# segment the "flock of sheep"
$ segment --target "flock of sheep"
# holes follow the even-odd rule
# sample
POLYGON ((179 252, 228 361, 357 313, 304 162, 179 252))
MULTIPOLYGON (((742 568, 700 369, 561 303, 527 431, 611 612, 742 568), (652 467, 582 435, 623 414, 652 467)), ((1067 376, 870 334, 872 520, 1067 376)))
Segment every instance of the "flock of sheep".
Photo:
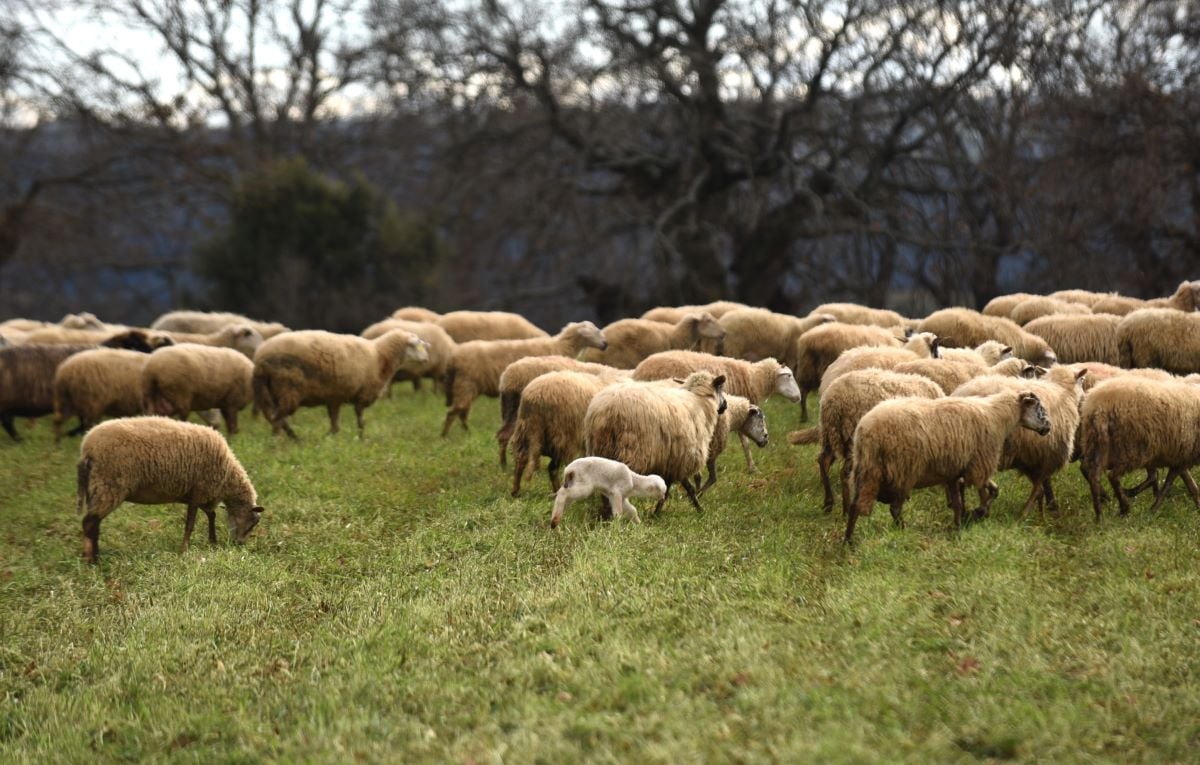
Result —
POLYGON ((225 504, 232 538, 242 541, 263 512, 246 472, 216 429, 218 412, 230 437, 238 431, 238 413, 250 404, 280 433, 296 438, 288 418, 301 406, 325 406, 335 434, 342 405, 352 404, 361 436, 365 411, 398 379, 444 386, 447 408, 441 436, 447 436, 456 418, 466 430, 472 402, 480 395, 500 397, 499 461, 513 451, 513 496, 545 456, 556 497, 550 525, 557 526, 569 504, 597 491, 605 497, 605 512, 639 520, 629 496, 656 497, 658 511, 677 482, 694 505, 717 478, 716 460, 735 433, 753 472, 750 443, 765 447, 769 436, 760 403, 774 394, 800 404, 800 419, 807 421, 807 394, 820 393, 819 423, 788 434, 791 444, 820 444, 818 463, 827 513, 836 503, 829 468, 841 459, 841 500, 849 542, 858 518, 883 501, 901 526, 903 504, 915 489, 942 486, 957 524, 986 516, 999 491, 992 479, 1000 470, 1017 470, 1032 483, 1025 507, 1056 508, 1051 478, 1071 461, 1080 459, 1098 519, 1104 499, 1101 478, 1106 475, 1123 514, 1138 491, 1154 489, 1156 509, 1174 479, 1181 478, 1199 507, 1200 494, 1187 469, 1200 462, 1200 289, 1199 282, 1184 282, 1172 296, 1148 301, 1078 290, 1001 296, 979 311, 951 307, 914 321, 891 311, 841 303, 825 304, 801 318, 728 302, 658 309, 599 328, 589 322, 570 323, 552 337, 515 313, 402 309, 357 336, 283 327, 228 313, 170 312, 145 329, 104 324, 90 314, 71 315, 54 325, 17 318, 0 324, 0 424, 17 441, 13 418, 52 415, 56 443, 72 416, 85 436, 77 469, 86 559, 97 559, 100 521, 123 502, 187 504, 185 550, 199 510, 207 515, 209 539, 215 541, 215 505, 225 504), (1143 468, 1147 477, 1134 487, 1122 487, 1123 476, 1143 468), (966 490, 975 489, 980 504, 968 512, 966 490), (186 423, 194 411, 211 427, 186 423))

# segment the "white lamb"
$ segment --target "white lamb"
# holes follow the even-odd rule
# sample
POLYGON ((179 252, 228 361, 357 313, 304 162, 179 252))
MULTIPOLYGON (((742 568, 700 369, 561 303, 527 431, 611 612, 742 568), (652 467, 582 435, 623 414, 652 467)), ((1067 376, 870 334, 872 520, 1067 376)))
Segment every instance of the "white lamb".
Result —
POLYGON ((565 470, 561 487, 556 495, 551 521, 551 528, 557 527, 566 508, 571 504, 587 497, 598 491, 605 495, 614 513, 620 513, 637 524, 641 522, 635 507, 628 501, 628 497, 646 497, 660 500, 665 497, 667 489, 664 479, 656 475, 640 475, 621 462, 601 457, 584 457, 572 461, 565 470))

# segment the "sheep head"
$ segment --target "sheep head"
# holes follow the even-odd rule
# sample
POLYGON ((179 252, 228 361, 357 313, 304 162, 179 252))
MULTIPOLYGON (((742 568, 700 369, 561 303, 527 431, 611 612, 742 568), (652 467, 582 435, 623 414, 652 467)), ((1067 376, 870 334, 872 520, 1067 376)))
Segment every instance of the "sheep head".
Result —
POLYGON ((242 544, 261 519, 263 507, 250 503, 226 502, 227 516, 227 527, 231 537, 235 543, 242 544))
POLYGON ((800 401, 801 397, 801 392, 791 370, 786 366, 780 366, 776 373, 776 378, 775 391, 788 400, 794 403, 800 401))
POLYGON ((608 347, 608 343, 602 331, 591 321, 571 322, 565 326, 558 336, 561 339, 577 340, 582 348, 590 347, 604 350, 608 347))
POLYGON ((1034 431, 1043 437, 1050 432, 1050 421, 1046 411, 1041 401, 1034 392, 1023 392, 1018 395, 1018 399, 1021 409, 1021 414, 1019 422, 1021 426, 1034 431))
POLYGON ((748 437, 760 448, 767 446, 769 438, 765 417, 761 408, 755 405, 751 405, 746 419, 739 432, 748 437))

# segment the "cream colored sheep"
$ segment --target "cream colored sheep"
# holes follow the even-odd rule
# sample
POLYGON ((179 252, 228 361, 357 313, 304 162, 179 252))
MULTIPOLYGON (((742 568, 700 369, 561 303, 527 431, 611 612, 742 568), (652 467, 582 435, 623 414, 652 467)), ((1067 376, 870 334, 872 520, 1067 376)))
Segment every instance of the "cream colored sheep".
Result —
POLYGON ((747 464, 747 470, 752 473, 756 470, 748 444, 751 440, 760 448, 765 447, 770 439, 763 410, 744 397, 728 394, 724 396, 727 404, 725 411, 719 417, 709 446, 707 462, 708 479, 701 485, 702 476, 698 473, 694 478, 694 483, 697 487, 697 496, 701 496, 717 481, 717 462, 726 447, 730 433, 736 434, 741 442, 747 464))
POLYGON ((441 314, 426 308, 417 306, 405 306, 394 311, 390 318, 399 320, 412 321, 418 321, 430 323, 436 323, 441 316, 441 314))
POLYGON ((937 335, 943 345, 959 347, 974 347, 988 340, 996 340, 1012 348, 1015 355, 1040 366, 1049 367, 1058 360, 1052 348, 1041 338, 1026 331, 1009 319, 987 316, 965 308, 949 308, 937 311, 920 322, 918 331, 931 332, 937 335))
POLYGON ((446 313, 436 319, 436 323, 457 343, 482 340, 511 340, 549 338, 549 335, 519 314, 497 311, 484 312, 463 310, 446 313))
POLYGON ((86 350, 94 350, 95 346, 47 345, 27 346, 17 346, 0 349, 0 423, 11 439, 18 442, 22 440, 14 425, 14 417, 38 417, 54 413, 54 376, 58 366, 68 357, 86 350))
POLYGON ((567 324, 555 337, 516 340, 472 341, 459 344, 452 353, 445 380, 446 398, 448 409, 441 433, 445 438, 456 416, 464 429, 468 431, 467 418, 474 399, 480 395, 496 397, 500 394, 499 383, 502 373, 513 361, 532 356, 558 355, 575 358, 586 347, 605 348, 606 342, 603 333, 590 321, 567 324))
POLYGON ((1188 312, 1196 311, 1200 304, 1200 281, 1183 281, 1172 296, 1145 300, 1117 295, 1113 295, 1097 302, 1093 307, 1093 312, 1120 315, 1126 315, 1134 311, 1149 308, 1160 308, 1188 312))
POLYGON ((820 396, 819 426, 789 433, 788 440, 794 445, 820 442, 821 448, 817 461, 824 494, 823 511, 830 512, 835 501, 830 478, 830 469, 836 460, 842 460, 841 479, 843 514, 847 514, 849 508, 853 437, 856 426, 864 415, 882 401, 904 397, 940 398, 944 392, 932 381, 920 376, 875 368, 851 371, 838 378, 820 396))
POLYGON ((1006 392, 983 398, 906 398, 882 402, 862 417, 854 433, 852 478, 853 496, 848 515, 845 540, 850 543, 858 515, 868 515, 877 498, 889 504, 894 521, 903 527, 902 506, 913 489, 944 485, 957 527, 962 525, 964 514, 963 488, 985 489, 998 468, 1006 440, 1018 426, 1046 435, 1051 423, 1038 396, 1025 391, 1017 393, 1006 392))
POLYGON ((139 352, 121 349, 100 348, 77 353, 64 360, 56 369, 54 381, 54 411, 53 426, 55 442, 61 441, 63 421, 75 415, 79 420, 79 430, 85 430, 96 424, 102 416, 127 417, 142 413, 141 374, 149 355, 139 352))
POLYGON ((741 360, 686 351, 669 351, 650 356, 634 370, 633 379, 637 381, 650 381, 685 377, 696 371, 707 370, 725 377, 725 389, 728 393, 745 397, 755 404, 760 403, 776 393, 793 402, 799 399, 799 390, 790 369, 772 358, 765 359, 753 363, 741 360))
POLYGON ((257 494, 247 475, 223 438, 211 428, 158 417, 135 417, 99 424, 82 440, 77 471, 77 513, 84 513, 82 520, 84 558, 94 564, 98 562, 100 522, 125 501, 141 504, 183 503, 188 506, 182 551, 187 551, 198 509, 204 511, 208 519, 208 541, 215 543, 215 505, 225 504, 231 538, 241 544, 258 522, 264 509, 257 504, 257 494))
POLYGON ((584 362, 602 364, 623 369, 634 369, 642 360, 655 353, 670 350, 715 350, 726 336, 726 330, 710 314, 702 312, 685 315, 678 323, 673 325, 642 319, 623 319, 604 326, 603 333, 608 346, 604 349, 594 348, 585 349, 581 357, 584 362))
POLYGON ((1122 367, 1157 367, 1177 375, 1183 375, 1200 372, 1200 313, 1158 308, 1140 310, 1129 314, 1119 324, 1117 330, 1117 340, 1119 360, 1122 367))
POLYGON ((1045 370, 1021 359, 1005 359, 991 367, 970 362, 956 361, 940 359, 920 359, 899 364, 891 368, 896 372, 921 375, 933 381, 947 394, 969 381, 982 376, 989 375, 1013 378, 1036 379, 1044 374, 1045 370))
POLYGON ((544 374, 560 371, 580 372, 599 377, 607 383, 631 379, 631 371, 614 369, 606 365, 583 362, 564 356, 534 356, 517 360, 507 366, 501 374, 498 384, 502 424, 496 434, 499 447, 500 467, 505 468, 507 447, 513 435, 523 391, 530 382, 544 374))
POLYGON ((1168 468, 1169 473, 1152 506, 1151 513, 1158 509, 1173 478, 1182 475, 1195 502, 1200 508, 1200 495, 1187 470, 1200 462, 1200 429, 1194 425, 1200 421, 1200 386, 1182 381, 1160 381, 1133 375, 1121 375, 1095 386, 1084 398, 1081 415, 1082 468, 1089 482, 1096 519, 1100 520, 1102 509, 1101 471, 1106 473, 1123 515, 1129 512, 1129 501, 1120 483, 1121 477, 1130 470, 1168 468))
POLYGON ((108 347, 118 347, 148 353, 157 348, 174 344, 174 340, 166 333, 152 330, 132 329, 125 329, 117 331, 80 329, 69 329, 56 326, 52 326, 28 333, 21 343, 28 345, 102 345, 108 347))
POLYGON ((990 300, 980 312, 985 315, 1006 318, 1011 318, 1011 311, 1024 301, 1041 296, 1029 293, 1019 292, 1005 295, 1000 295, 990 300))
POLYGON ((676 324, 686 315, 690 313, 707 312, 719 321, 727 312, 750 307, 745 304, 731 301, 716 301, 703 305, 687 305, 675 307, 659 307, 651 309, 642 314, 641 319, 663 322, 669 324, 676 324))
POLYGON ((795 365, 796 343, 799 337, 813 327, 835 321, 831 315, 815 313, 803 318, 777 313, 761 308, 744 308, 728 312, 719 321, 726 333, 722 349, 723 355, 745 360, 756 361, 766 358, 776 358, 791 368, 795 365))
POLYGON ((1117 342, 1117 328, 1122 318, 1111 314, 1097 313, 1089 315, 1054 315, 1035 319, 1024 326, 1025 330, 1042 338, 1054 349, 1060 363, 1073 363, 1093 361, 1114 365, 1119 364, 1119 352, 1117 342))
POLYGON ((265 340, 289 331, 288 327, 275 322, 261 322, 235 313, 221 312, 208 312, 185 310, 178 310, 162 315, 151 324, 151 329, 163 331, 191 333, 196 334, 211 334, 231 325, 240 324, 248 324, 256 329, 265 340))
POLYGON ((1036 319, 1049 316, 1068 315, 1092 315, 1092 310, 1084 304, 1070 302, 1047 297, 1035 297, 1027 300, 1014 307, 1009 318, 1017 324, 1023 326, 1036 319))
POLYGON ((564 472, 563 485, 557 492, 550 522, 551 528, 557 528, 566 509, 571 504, 590 496, 598 491, 604 493, 610 507, 635 523, 641 523, 636 509, 629 501, 629 497, 644 497, 662 500, 666 496, 667 487, 662 478, 656 475, 639 475, 620 462, 599 457, 585 457, 572 461, 564 472))
POLYGON ((420 390, 420 382, 423 377, 431 378, 435 392, 443 379, 452 354, 457 345, 447 332, 435 323, 400 319, 388 319, 371 325, 361 333, 364 338, 372 340, 388 331, 399 329, 409 332, 423 340, 426 344, 428 358, 424 363, 403 367, 397 371, 394 380, 399 381, 408 379, 413 381, 414 390, 420 390))
POLYGON ((1055 291, 1047 296, 1053 298, 1070 302, 1079 303, 1094 309, 1095 304, 1102 299, 1115 295, 1115 293, 1099 293, 1087 290, 1073 289, 1055 291))
MULTIPOLYGON (((638 473, 662 475, 668 489, 675 482, 681 483, 697 511, 700 506, 691 478, 706 464, 709 446, 718 417, 726 408, 722 392, 725 377, 705 371, 690 373, 681 386, 641 382, 618 383, 602 390, 595 395, 585 415, 584 428, 587 454, 622 461, 638 473)), ((660 510, 666 497, 655 507, 660 510)))
POLYGON ((186 344, 158 350, 147 358, 141 373, 141 399, 144 413, 176 417, 185 420, 191 411, 220 410, 230 437, 238 432, 238 413, 252 401, 252 381, 254 365, 244 354, 231 348, 186 344))
POLYGON ((876 326, 888 328, 906 328, 909 324, 909 320, 893 310, 872 308, 852 303, 826 303, 818 306, 811 311, 809 315, 830 315, 838 322, 846 324, 876 326))
POLYGON ((845 351, 825 370, 818 388, 819 393, 823 394, 830 384, 842 375, 851 371, 870 368, 890 369, 901 363, 923 359, 936 359, 940 352, 937 336, 927 333, 917 333, 908 338, 902 347, 879 347, 869 346, 854 348, 845 351))
POLYGON ((1013 348, 995 340, 989 340, 973 348, 949 348, 939 345, 938 352, 938 358, 954 361, 966 361, 991 366, 1013 357, 1013 348))
POLYGON ((595 375, 567 370, 544 374, 531 381, 524 389, 512 433, 514 461, 512 496, 517 497, 524 477, 531 477, 543 455, 549 458, 548 475, 552 489, 557 491, 559 487, 557 475, 559 467, 583 453, 584 445, 583 423, 587 409, 593 397, 610 383, 595 375))
POLYGON ((256 355, 252 386, 256 405, 272 425, 274 433, 285 432, 293 439, 297 438, 287 418, 301 406, 326 405, 332 433, 338 433, 340 408, 345 403, 353 403, 360 438, 364 431, 363 411, 378 399, 399 367, 406 363, 422 363, 428 359, 425 343, 414 335, 402 330, 392 330, 373 340, 315 330, 283 333, 264 342, 256 355))
POLYGON ((818 326, 801 335, 797 341, 795 375, 800 390, 801 420, 807 421, 807 393, 818 389, 826 369, 845 351, 863 346, 880 347, 901 347, 903 342, 895 330, 877 327, 853 325, 837 322, 818 326))
POLYGON ((258 348, 264 340, 260 332, 249 324, 232 324, 214 332, 205 334, 177 332, 166 332, 176 343, 183 343, 233 349, 252 361, 258 348))
POLYGON ((109 329, 108 325, 98 319, 94 314, 88 312, 84 312, 79 314, 68 314, 60 320, 59 325, 65 328, 74 329, 87 329, 105 331, 109 329))

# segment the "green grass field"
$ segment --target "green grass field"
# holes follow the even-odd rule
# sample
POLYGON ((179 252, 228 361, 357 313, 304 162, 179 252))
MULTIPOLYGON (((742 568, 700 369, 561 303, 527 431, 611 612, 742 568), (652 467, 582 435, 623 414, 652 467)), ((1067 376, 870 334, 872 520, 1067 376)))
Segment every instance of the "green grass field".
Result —
POLYGON ((307 410, 295 419, 301 443, 273 440, 262 421, 249 419, 233 444, 267 508, 259 528, 243 548, 228 543, 221 510, 220 544, 208 546, 201 521, 189 553, 181 555, 183 508, 124 505, 102 524, 100 566, 83 565, 74 484, 78 439, 54 448, 47 421, 27 430, 27 443, 0 445, 0 763, 146 760, 192 762, 970 762, 992 760, 1147 763, 1200 762, 1200 517, 1179 485, 1156 518, 1143 494, 1130 516, 1093 520, 1085 484, 1074 465, 1056 479, 1062 517, 1015 517, 1028 489, 1025 480, 1007 473, 991 519, 955 534, 941 491, 923 490, 906 506, 907 530, 895 530, 884 505, 859 523, 855 549, 841 545, 842 517, 821 513, 814 447, 790 448, 782 436, 797 424, 797 407, 772 401, 767 408, 773 444, 756 453, 761 472, 746 475, 736 442, 722 459, 723 474, 697 515, 680 492, 656 518, 641 499, 643 525, 597 521, 595 504, 573 505, 557 533, 547 528, 552 499, 543 473, 514 501, 495 459, 496 400, 478 402, 471 432, 436 438, 444 409, 431 393, 413 394, 406 386, 368 411, 365 441, 350 429, 329 438, 323 410, 307 410))

